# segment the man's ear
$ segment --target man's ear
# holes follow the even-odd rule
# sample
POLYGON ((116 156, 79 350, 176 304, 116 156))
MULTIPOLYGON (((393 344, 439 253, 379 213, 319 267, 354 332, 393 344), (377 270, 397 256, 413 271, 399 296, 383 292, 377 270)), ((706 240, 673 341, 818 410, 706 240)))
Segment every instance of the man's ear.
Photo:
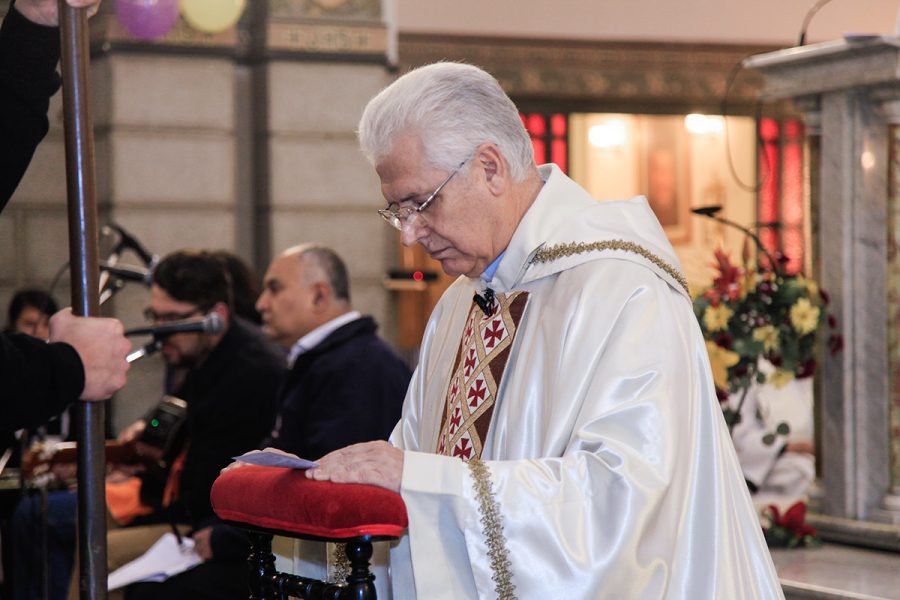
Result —
POLYGON ((484 173, 485 182, 490 192, 495 196, 501 196, 507 189, 510 184, 508 164, 497 146, 491 143, 485 143, 477 148, 474 158, 475 163, 481 167, 484 173))
POLYGON ((313 308, 317 311, 322 311, 326 310, 330 307, 332 291, 330 286, 325 281, 319 281, 312 284, 313 292, 313 308))
POLYGON ((225 302, 218 302, 207 312, 211 313, 215 312, 222 318, 225 323, 229 323, 231 311, 225 302))

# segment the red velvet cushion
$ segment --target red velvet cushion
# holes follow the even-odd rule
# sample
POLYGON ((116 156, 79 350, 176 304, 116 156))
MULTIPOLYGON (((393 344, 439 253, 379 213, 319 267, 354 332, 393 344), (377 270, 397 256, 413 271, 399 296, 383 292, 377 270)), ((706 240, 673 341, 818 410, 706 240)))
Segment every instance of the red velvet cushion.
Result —
POLYGON ((212 507, 220 518, 265 528, 325 538, 346 539, 365 535, 401 537, 408 523, 405 505, 400 495, 379 487, 357 484, 342 484, 306 479, 304 471, 272 467, 247 466, 226 471, 217 478, 211 490, 212 507))

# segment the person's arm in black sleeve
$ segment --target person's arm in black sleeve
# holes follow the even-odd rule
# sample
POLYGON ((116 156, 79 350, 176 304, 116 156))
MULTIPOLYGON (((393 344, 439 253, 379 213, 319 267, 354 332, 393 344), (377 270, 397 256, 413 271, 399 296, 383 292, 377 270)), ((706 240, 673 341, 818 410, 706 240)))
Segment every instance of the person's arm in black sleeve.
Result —
POLYGON ((66 343, 47 343, 24 334, 0 335, 0 417, 0 429, 9 431, 38 425, 65 409, 85 388, 85 376, 81 360, 73 347, 66 343))
POLYGON ((49 126, 47 115, 50 98, 59 89, 60 79, 55 68, 59 60, 59 28, 35 24, 27 19, 12 6, 0 27, 0 141, 0 212, 7 203, 28 167, 37 145, 47 133, 49 126))
POLYGON ((250 547, 249 538, 246 531, 237 527, 220 522, 213 525, 210 543, 214 559, 221 561, 242 561, 246 559, 250 551, 250 547))

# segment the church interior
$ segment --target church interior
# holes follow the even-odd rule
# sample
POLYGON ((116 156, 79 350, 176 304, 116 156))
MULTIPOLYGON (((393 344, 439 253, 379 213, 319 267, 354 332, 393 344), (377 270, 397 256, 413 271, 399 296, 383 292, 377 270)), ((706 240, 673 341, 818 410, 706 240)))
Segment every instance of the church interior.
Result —
MULTIPOLYGON (((730 267, 749 277, 763 265, 817 292, 816 343, 803 350, 813 367, 798 365, 782 385, 751 384, 766 428, 791 424, 775 435, 808 444, 804 484, 786 495, 760 498, 759 509, 802 501, 817 543, 771 549, 786 598, 900 599, 900 141, 900 2, 896 0, 730 0, 484 1, 374 0, 253 0, 237 2, 228 23, 205 30, 180 18, 160 34, 117 15, 117 1, 106 0, 90 22, 91 78, 101 259, 108 256, 125 231, 153 256, 188 248, 232 251, 261 273, 285 248, 315 240, 333 248, 347 261, 355 308, 376 318, 382 335, 412 367, 429 314, 452 280, 421 248, 405 247, 374 212, 384 206, 377 175, 357 148, 356 127, 367 100, 400 75, 418 66, 442 60, 472 63, 494 75, 520 111, 539 164, 553 162, 599 200, 646 196, 682 266, 716 366, 715 327, 704 316, 730 267)), ((61 93, 50 105, 50 130, 0 221, 0 306, 21 288, 47 288, 63 307, 69 303, 65 157, 61 93)), ((128 384, 109 404, 109 429, 115 434, 157 403, 164 365, 157 355, 133 363, 128 384)), ((148 289, 138 281, 125 281, 101 308, 129 329, 145 325, 148 289)), ((121 266, 146 269, 149 265, 135 252, 115 256, 121 266)), ((279 560, 291 564, 287 543, 279 560)))

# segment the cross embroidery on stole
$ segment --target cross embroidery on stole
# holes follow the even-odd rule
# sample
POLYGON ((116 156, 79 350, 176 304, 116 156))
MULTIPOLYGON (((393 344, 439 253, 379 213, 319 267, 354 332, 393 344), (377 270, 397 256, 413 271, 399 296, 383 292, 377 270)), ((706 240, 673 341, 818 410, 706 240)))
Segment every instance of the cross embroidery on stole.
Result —
POLYGON ((508 294, 497 293, 488 316, 474 301, 468 315, 446 395, 445 411, 442 417, 437 449, 438 454, 459 457, 465 460, 480 458, 490 424, 496 396, 508 361, 510 350, 528 298, 528 293, 519 291, 508 294))

